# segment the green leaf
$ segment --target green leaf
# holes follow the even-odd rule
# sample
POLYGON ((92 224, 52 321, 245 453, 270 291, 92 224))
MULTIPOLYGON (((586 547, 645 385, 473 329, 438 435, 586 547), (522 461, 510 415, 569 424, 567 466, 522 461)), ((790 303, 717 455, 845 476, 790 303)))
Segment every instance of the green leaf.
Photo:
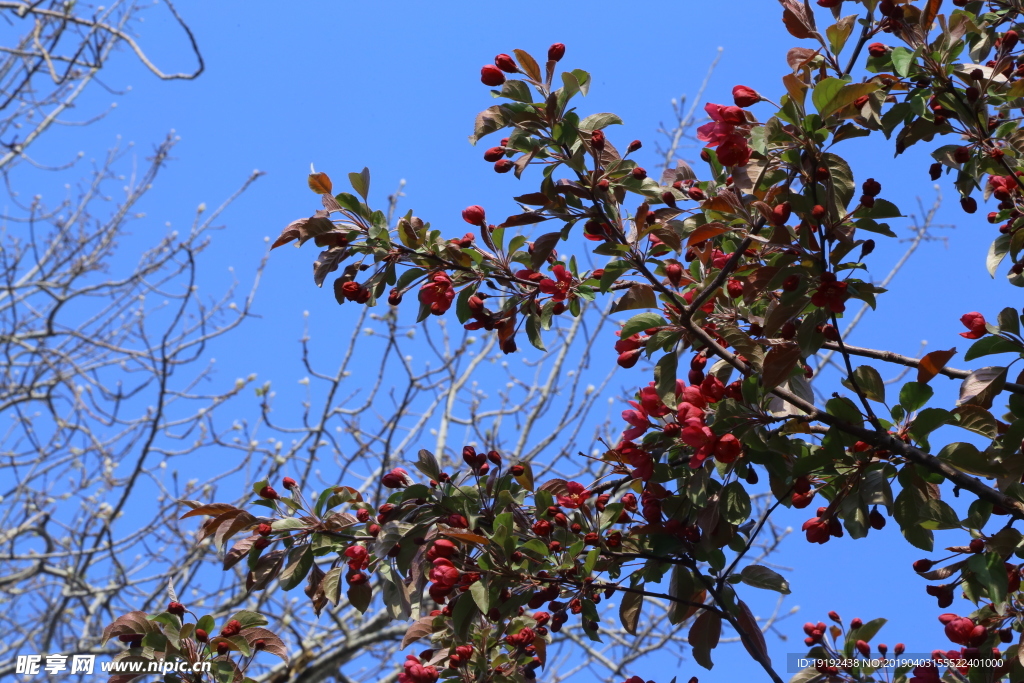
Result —
POLYGON ((877 83, 871 82, 865 82, 845 85, 828 101, 822 106, 817 105, 818 92, 816 87, 814 93, 815 104, 818 109, 820 115, 823 119, 837 112, 854 103, 858 98, 875 92, 879 87, 877 83))
POLYGON ((535 315, 528 315, 526 319, 526 330, 528 339, 534 347, 542 351, 547 351, 543 341, 541 333, 540 317, 535 315))
POLYGON ((635 315, 627 321, 621 330, 620 339, 626 339, 637 333, 653 327, 662 327, 669 324, 661 315, 651 312, 646 312, 635 315))
POLYGON ((1006 600, 1007 587, 1007 575, 1002 558, 996 552, 972 555, 968 560, 967 567, 984 586, 988 593, 989 600, 997 604, 1001 603, 1006 600))
POLYGON ((908 413, 919 409, 925 405, 932 396, 935 391, 927 384, 916 382, 909 382, 900 389, 899 402, 908 413))
POLYGON ((659 397, 668 408, 673 410, 677 408, 676 391, 676 384, 678 357, 675 351, 668 352, 660 359, 655 367, 655 381, 656 391, 659 397))
POLYGON ((590 131, 602 129, 608 126, 617 124, 621 125, 623 122, 617 115, 610 113, 596 113, 588 116, 578 123, 580 130, 590 131))
POLYGON ((997 317, 997 321, 1000 331, 1009 332, 1016 335, 1020 335, 1019 316, 1016 309, 1008 307, 1000 311, 997 317))
POLYGON ((1000 263, 1008 252, 1011 238, 1010 234, 1001 235, 992 242, 986 260, 986 266, 989 274, 993 279, 1000 263))
POLYGON ((829 414, 844 420, 855 426, 862 426, 863 422, 863 417, 860 411, 850 399, 845 397, 841 397, 829 399, 826 403, 826 412, 829 414))
POLYGON ((489 134, 506 127, 510 122, 506 120, 504 111, 502 105, 495 105, 481 112, 476 116, 473 134, 469 136, 469 140, 472 145, 475 145, 479 139, 489 134))
MULTIPOLYGON (((632 635, 636 635, 636 631, 640 617, 642 613, 643 601, 644 596, 642 594, 630 592, 623 592, 619 607, 619 617, 625 631, 632 635)), ((642 583, 637 586, 638 589, 642 589, 644 584, 642 583)))
POLYGON ((503 85, 499 95, 519 102, 532 103, 532 96, 529 86, 524 81, 518 80, 507 80, 503 85))
POLYGON ((350 604, 354 607, 361 613, 365 613, 369 606, 372 600, 372 590, 368 582, 358 584, 354 584, 349 586, 346 594, 350 604))
MULTIPOLYGON (((241 629, 263 626, 269 623, 267 619, 262 615, 256 612, 249 610, 241 610, 231 615, 228 621, 237 620, 241 625, 241 629)), ((212 630, 209 628, 208 633, 212 630)))
POLYGON ((953 508, 943 501, 936 499, 929 499, 927 505, 919 511, 921 518, 919 523, 924 528, 930 530, 957 529, 961 528, 959 518, 953 508))
MULTIPOLYGON (((851 376, 856 382, 856 386, 860 388, 866 398, 878 402, 885 403, 885 386, 880 374, 871 366, 863 365, 856 368, 851 376)), ((854 383, 848 378, 842 380, 842 384, 854 391, 854 383)))
POLYGON ((895 47, 890 56, 895 72, 902 77, 908 77, 910 66, 913 62, 915 53, 904 47, 895 47))
POLYGON ((990 366, 973 371, 963 382, 960 389, 960 394, 957 405, 974 404, 987 409, 991 407, 994 399, 1002 390, 1005 384, 1008 367, 990 366))
POLYGON ((847 644, 850 648, 849 652, 852 652, 852 646, 859 640, 863 640, 868 643, 880 630, 888 621, 883 618, 878 618, 862 624, 862 626, 856 629, 851 629, 847 635, 847 644))
POLYGON ((936 456, 962 472, 979 476, 997 476, 1003 473, 1003 469, 998 464, 991 462, 990 458, 980 451, 972 444, 965 442, 956 442, 945 445, 936 456))
POLYGON ((882 219, 902 217, 902 213, 894 203, 884 199, 876 198, 874 205, 870 209, 866 208, 861 208, 855 215, 859 218, 882 219))
POLYGON ((721 494, 721 513, 724 520, 732 524, 740 524, 747 520, 751 512, 751 503, 749 495, 741 483, 737 481, 732 481, 724 487, 721 494))
POLYGON ((966 361, 992 354, 1009 352, 1014 353, 1019 353, 1023 350, 1020 345, 1016 342, 998 335, 988 335, 974 342, 965 354, 964 359, 966 361))
MULTIPOLYGON (((691 600, 699 593, 697 580, 690 569, 676 564, 672 570, 669 589, 670 596, 682 600, 691 600)), ((673 601, 669 605, 668 617, 671 624, 676 625, 682 623, 690 612, 690 606, 673 601)))
POLYGON ((364 167, 360 173, 349 173, 349 179, 353 189, 363 198, 364 202, 368 196, 370 184, 370 173, 368 168, 364 167))
POLYGON ((279 579, 281 588, 286 591, 296 587, 305 577, 312 565, 314 558, 311 545, 307 543, 292 548, 289 553, 287 566, 280 572, 279 579))
POLYGON ((927 449, 929 447, 927 438, 930 433, 942 425, 954 422, 955 419, 952 413, 946 410, 938 408, 926 408, 918 414, 911 425, 909 432, 912 437, 927 449))
POLYGON ((472 597, 480 611, 485 614, 489 611, 489 590, 482 579, 471 584, 470 591, 472 597))
POLYGON ((785 595, 791 592, 787 580, 772 569, 759 565, 750 565, 741 570, 740 577, 745 584, 758 588, 775 591, 785 595))

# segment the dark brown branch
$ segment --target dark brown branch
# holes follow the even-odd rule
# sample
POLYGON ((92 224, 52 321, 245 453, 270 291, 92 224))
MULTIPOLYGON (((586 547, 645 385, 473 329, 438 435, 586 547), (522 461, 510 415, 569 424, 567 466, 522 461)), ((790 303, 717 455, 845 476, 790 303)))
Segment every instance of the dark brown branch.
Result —
MULTIPOLYGON (((919 367, 921 360, 897 354, 893 352, 852 346, 844 344, 847 352, 851 354, 915 368, 919 367)), ((955 379, 966 379, 972 371, 949 368, 943 368, 937 373, 955 379)), ((1013 393, 1024 394, 1024 385, 1009 382, 1004 385, 1004 389, 1013 393)), ((838 351, 840 346, 834 342, 824 342, 823 348, 838 351)))

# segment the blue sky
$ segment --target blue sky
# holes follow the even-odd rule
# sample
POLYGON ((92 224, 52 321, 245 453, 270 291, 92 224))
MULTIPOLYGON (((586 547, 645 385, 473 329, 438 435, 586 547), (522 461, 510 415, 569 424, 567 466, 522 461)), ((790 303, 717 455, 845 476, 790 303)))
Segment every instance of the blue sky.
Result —
MULTIPOLYGON (((215 2, 182 2, 179 8, 195 32, 206 61, 206 73, 195 82, 159 82, 125 54, 119 57, 103 80, 112 89, 132 88, 108 117, 89 129, 85 155, 99 157, 119 133, 143 151, 173 128, 182 139, 173 161, 144 205, 149 218, 135 229, 161 231, 165 221, 185 228, 199 203, 216 204, 239 186, 254 168, 267 173, 226 215, 207 260, 234 268, 243 282, 265 252, 264 236, 274 237, 286 223, 318 209, 318 201, 305 186, 310 163, 333 176, 337 187, 346 173, 368 166, 372 172, 371 202, 379 206, 402 178, 407 182, 404 205, 454 236, 466 231, 458 213, 468 204, 482 204, 496 215, 514 212, 511 196, 527 190, 531 179, 494 174, 481 158, 485 143, 475 149, 466 142, 475 113, 494 102, 478 78, 480 66, 517 46, 541 56, 552 41, 568 45, 563 65, 593 73, 592 93, 578 105, 589 112, 614 111, 625 121, 625 129, 608 132, 616 142, 640 138, 646 144, 636 157, 648 168, 656 167, 656 129, 671 118, 670 99, 695 93, 719 46, 725 50, 704 100, 727 103, 732 85, 744 83, 778 99, 787 49, 801 43, 784 32, 777 4, 760 1, 650 4, 627 12, 621 3, 596 2, 574 7, 541 2, 497 3, 308 2, 281 4, 219 0, 215 2)), ((830 608, 848 617, 892 619, 878 639, 926 652, 945 644, 934 603, 909 565, 923 553, 906 545, 892 522, 866 541, 834 540, 825 546, 810 546, 795 536, 777 561, 794 569, 789 575, 800 614, 779 626, 789 643, 768 637, 775 656, 802 651, 800 623, 822 619, 830 608)), ((966 346, 958 319, 964 311, 979 310, 989 315, 1020 300, 1019 292, 984 272, 984 256, 996 229, 984 221, 985 207, 972 217, 961 213, 950 182, 939 220, 957 227, 936 232, 949 241, 924 244, 851 341, 915 356, 923 339, 930 350, 966 346)), ((280 249, 270 261, 248 331, 260 344, 238 344, 216 351, 225 383, 252 372, 289 386, 303 373, 294 360, 306 310, 314 337, 339 338, 348 332, 354 307, 337 307, 329 291, 317 291, 310 283, 311 250, 280 249)), ((886 140, 853 140, 836 150, 850 158, 858 181, 872 175, 883 184, 882 196, 917 214, 916 196, 928 206, 934 195, 922 146, 894 160, 886 140)), ((190 70, 185 38, 157 5, 140 29, 143 44, 163 70, 190 70)), ((757 669, 736 646, 715 656, 721 663, 708 673, 688 661, 679 676, 723 681, 757 669)), ((67 153, 66 135, 83 145, 78 128, 56 132, 35 155, 55 164, 67 153)), ((880 280, 907 245, 879 238, 871 274, 880 280)), ((113 101, 110 94, 96 89, 82 108, 83 118, 113 101)), ((810 510, 786 512, 779 518, 798 529, 810 510)), ((937 378, 938 396, 953 401, 956 383, 937 378)), ((639 368, 617 378, 624 385, 649 381, 639 368)), ((937 547, 963 542, 961 536, 940 532, 937 547)), ((774 603, 768 598, 751 600, 762 614, 774 603)), ((213 278, 202 286, 217 290, 223 283, 213 278)), ((891 223, 903 237, 906 220, 891 223)), ((646 673, 661 683, 672 677, 646 673)))

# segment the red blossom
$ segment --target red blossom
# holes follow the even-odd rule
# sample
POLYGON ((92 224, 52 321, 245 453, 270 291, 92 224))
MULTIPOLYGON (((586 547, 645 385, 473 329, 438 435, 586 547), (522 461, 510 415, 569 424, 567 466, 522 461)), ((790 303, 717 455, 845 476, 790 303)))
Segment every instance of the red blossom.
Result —
POLYGON ((539 290, 543 293, 552 295, 552 300, 556 302, 560 302, 565 300, 572 284, 573 279, 572 276, 565 267, 559 264, 552 267, 552 272, 556 277, 556 281, 546 277, 539 282, 539 290))
POLYGON ((824 271, 821 275, 821 283, 811 298, 812 304, 819 307, 827 308, 834 313, 841 313, 845 311, 845 301, 848 297, 847 290, 847 282, 838 281, 834 273, 824 271))
POLYGON ((436 667, 423 665, 415 655, 408 655, 403 665, 404 671, 398 675, 398 683, 435 683, 438 679, 439 675, 436 667))
POLYGON ((654 383, 652 381, 649 386, 645 387, 640 390, 640 402, 643 412, 652 417, 662 417, 673 412, 663 402, 657 393, 654 383))
POLYGON ((438 558, 432 561, 432 567, 429 574, 430 581, 441 586, 451 587, 458 583, 460 576, 460 572, 451 561, 445 558, 438 558))
POLYGON ((981 313, 975 311, 964 314, 959 321, 970 331, 960 333, 960 336, 969 339, 977 339, 983 336, 987 333, 986 326, 986 321, 984 317, 981 313))
POLYGON ((349 558, 348 565, 351 570, 356 571, 360 570, 368 566, 368 551, 363 545, 352 545, 345 549, 343 555, 349 558))
POLYGON ((806 533, 807 542, 822 544, 827 542, 831 536, 829 526, 829 520, 816 517, 806 521, 802 526, 802 530, 806 533))
POLYGON ((440 272, 430 277, 422 286, 419 293, 419 301, 429 307, 432 314, 441 315, 449 309, 455 297, 455 292, 450 278, 446 273, 440 272))
POLYGON ((590 491, 578 482, 571 481, 566 484, 568 491, 567 495, 559 495, 557 498, 558 504, 563 507, 573 509, 579 508, 590 494, 590 491))

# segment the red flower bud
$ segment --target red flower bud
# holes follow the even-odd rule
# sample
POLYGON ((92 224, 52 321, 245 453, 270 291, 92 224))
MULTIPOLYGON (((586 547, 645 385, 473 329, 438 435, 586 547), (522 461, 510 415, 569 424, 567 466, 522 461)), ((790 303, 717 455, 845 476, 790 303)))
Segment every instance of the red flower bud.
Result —
POLYGON ((970 160, 971 154, 970 149, 965 146, 959 146, 954 150, 952 155, 955 162, 962 164, 967 162, 970 160))
POLYGON ((772 208, 770 220, 771 223, 776 226, 782 226, 788 221, 791 215, 791 206, 789 202, 783 202, 772 208))
POLYGON ((863 640, 858 640, 855 644, 856 648, 861 654, 862 656, 866 657, 870 655, 871 649, 869 644, 863 640))
POLYGON ((603 150, 605 143, 605 136, 602 130, 594 130, 591 135, 591 146, 596 150, 603 150))
POLYGON ((493 168, 498 173, 506 173, 512 170, 515 166, 514 162, 510 159, 501 159, 496 161, 493 168))
POLYGON ((502 70, 493 64, 489 64, 481 67, 481 82, 486 85, 494 87, 499 86, 505 82, 506 78, 502 70))
POLYGON ((186 610, 184 605, 182 603, 175 601, 171 601, 168 605, 166 609, 167 612, 174 615, 180 617, 184 616, 186 610))
POLYGON ((862 183, 862 190, 864 195, 871 197, 877 196, 881 191, 881 184, 871 177, 862 183))
POLYGON ((486 150, 483 157, 485 161, 492 162, 498 161, 504 157, 505 151, 505 147, 493 147, 486 150))
POLYGON ((641 180, 645 179, 647 176, 646 170, 639 166, 632 169, 631 173, 632 177, 636 179, 641 180))
POLYGON ((762 99, 758 92, 746 86, 740 85, 736 85, 732 90, 735 105, 741 107, 747 107, 757 103, 762 99))
POLYGON ((675 195, 670 191, 664 191, 661 196, 663 202, 667 205, 672 208, 676 208, 676 202, 675 195))
POLYGON ((293 478, 289 477, 283 477, 282 484, 285 489, 290 490, 297 487, 297 482, 293 478))
POLYGON ((267 486, 262 487, 258 493, 260 497, 272 500, 275 500, 279 499, 279 495, 271 486, 267 485, 267 486))
POLYGON ((485 223, 485 211, 480 205, 471 205, 462 211, 462 218, 468 223, 475 225, 481 225, 485 223))
POLYGON ((511 73, 517 73, 518 68, 514 60, 510 55, 502 53, 496 56, 494 60, 495 65, 504 72, 511 73))
POLYGON ((561 43, 553 43, 548 50, 548 60, 557 62, 561 60, 565 53, 565 45, 561 43))
POLYGON ((223 627, 221 634, 222 637, 231 637, 237 635, 241 630, 241 625, 239 621, 232 619, 223 627))
POLYGON ((196 628, 194 632, 195 638, 198 642, 206 642, 208 639, 208 634, 206 630, 200 628, 196 628))
POLYGON ((867 48, 870 56, 875 57, 881 57, 885 56, 888 52, 888 47, 882 43, 877 42, 870 44, 867 48))
POLYGON ((977 200, 973 197, 963 197, 960 202, 962 208, 965 213, 972 214, 977 211, 977 200))
POLYGON ((404 488, 409 485, 409 479, 406 470, 400 468, 396 468, 382 476, 381 482, 384 487, 395 489, 404 488))

